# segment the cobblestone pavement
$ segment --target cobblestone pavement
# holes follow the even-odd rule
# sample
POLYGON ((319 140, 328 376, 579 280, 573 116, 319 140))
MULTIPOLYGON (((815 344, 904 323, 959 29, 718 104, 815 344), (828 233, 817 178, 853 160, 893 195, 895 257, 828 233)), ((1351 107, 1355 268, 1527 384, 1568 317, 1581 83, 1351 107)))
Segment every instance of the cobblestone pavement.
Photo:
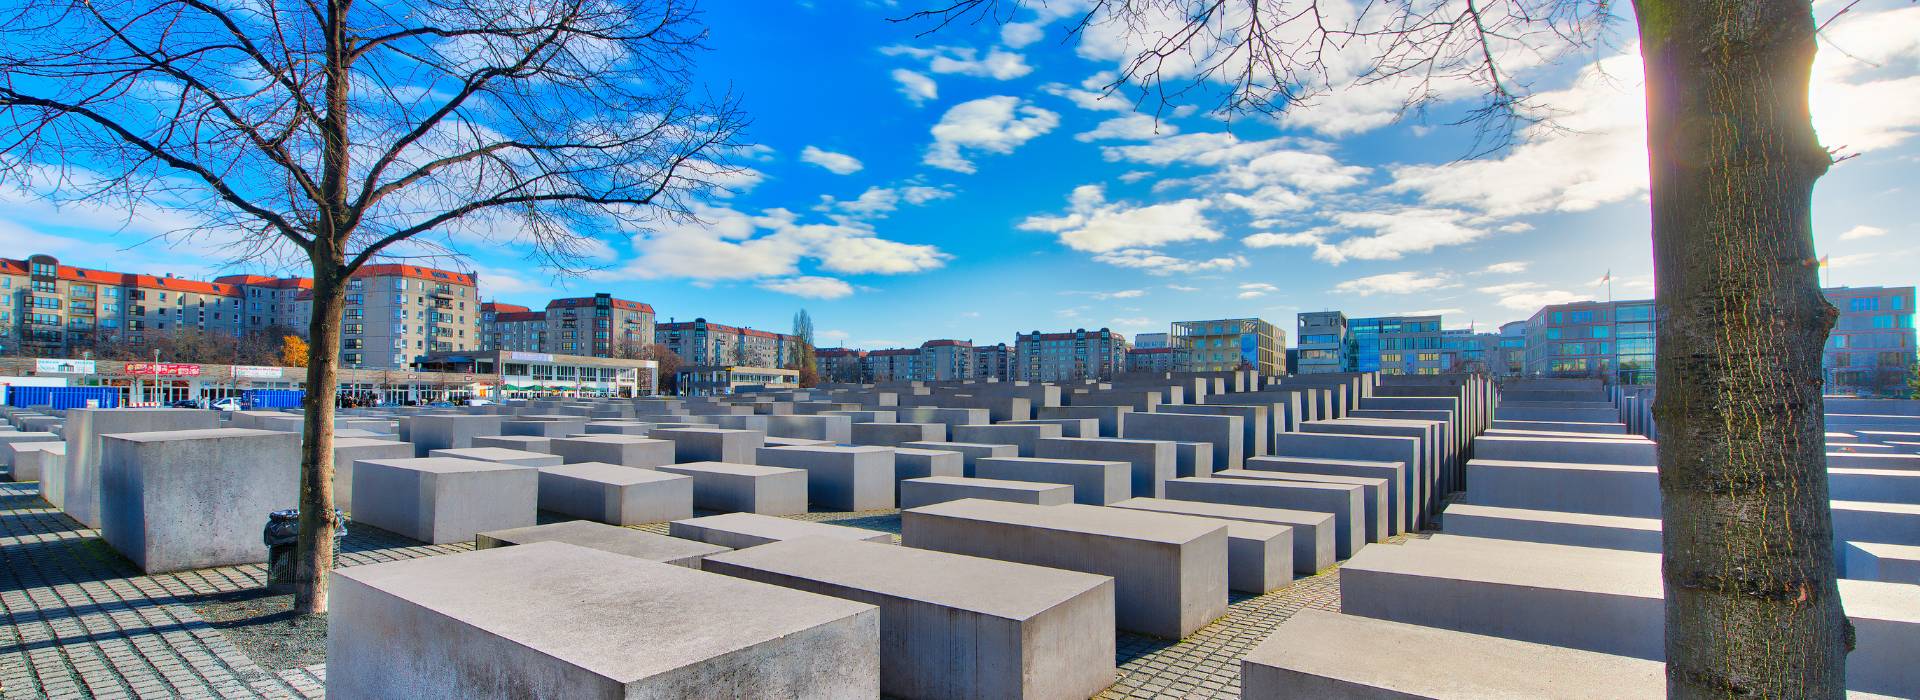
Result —
MULTIPOLYGON (((0 632, 0 697, 6 700, 52 698, 291 698, 324 696, 324 663, 277 673, 254 663, 190 606, 214 595, 259 587, 265 577, 262 565, 236 566, 152 576, 142 575, 91 531, 39 499, 36 484, 0 483, 0 610, 6 626, 0 632)), ((1338 611, 1338 569, 1297 580, 1282 590, 1262 596, 1234 595, 1226 616, 1178 643, 1121 633, 1117 682, 1098 698, 1238 698, 1240 658, 1298 609, 1310 607, 1338 611)), ((339 564, 346 566, 468 551, 470 544, 428 546, 369 527, 355 525, 345 541, 339 564)), ((899 517, 893 510, 857 513, 813 513, 794 517, 898 533, 899 517)), ((663 523, 639 528, 664 533, 663 523)))

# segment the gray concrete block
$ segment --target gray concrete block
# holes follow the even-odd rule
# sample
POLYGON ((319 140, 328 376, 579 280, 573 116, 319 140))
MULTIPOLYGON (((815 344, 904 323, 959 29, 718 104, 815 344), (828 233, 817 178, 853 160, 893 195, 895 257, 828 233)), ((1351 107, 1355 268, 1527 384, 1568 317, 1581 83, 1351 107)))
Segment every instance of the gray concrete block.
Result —
POLYGON ((1848 578, 1895 583, 1920 584, 1920 546, 1848 541, 1842 543, 1840 554, 1844 561, 1844 569, 1848 578))
POLYGON ((12 480, 18 482, 42 482, 43 497, 48 482, 47 475, 61 475, 59 470, 64 463, 66 447, 65 442, 53 442, 25 442, 9 443, 4 446, 11 458, 12 480))
POLYGON ((1268 438, 1275 430, 1270 415, 1271 405, 1245 405, 1211 402, 1207 404, 1174 405, 1157 408, 1156 413, 1211 415, 1231 415, 1240 417, 1243 430, 1241 448, 1243 459, 1268 454, 1268 438))
POLYGON ((852 442, 851 433, 852 420, 848 417, 832 415, 787 415, 767 417, 767 436, 823 440, 838 444, 846 444, 852 442))
POLYGON ((1036 457, 1037 443, 1044 438, 1055 438, 1063 436, 1063 429, 1057 424, 994 424, 990 425, 969 425, 951 426, 950 433, 955 442, 1016 445, 1019 457, 1036 457))
POLYGON ((964 457, 960 452, 937 450, 928 450, 909 448, 894 448, 894 488, 896 505, 899 501, 902 482, 912 479, 941 476, 965 477, 964 457))
POLYGON ((658 471, 685 475, 693 478, 694 506, 701 509, 728 512, 743 512, 770 515, 787 515, 807 512, 808 474, 803 470, 719 462, 695 462, 656 467, 658 471))
POLYGON ((1272 524, 1290 527, 1292 548, 1290 557, 1295 573, 1310 576, 1336 562, 1335 527, 1330 514, 1293 510, 1165 499, 1135 498, 1115 503, 1111 507, 1199 517, 1217 520, 1272 524))
POLYGON ((504 417, 499 415, 431 415, 423 414, 414 416, 408 421, 409 429, 408 441, 416 445, 416 456, 424 457, 435 449, 472 447, 473 437, 501 435, 504 417))
POLYGON ((1409 497, 1417 522, 1409 522, 1409 530, 1425 527, 1426 515, 1439 495, 1435 492, 1436 486, 1425 476, 1419 440, 1405 437, 1294 433, 1276 433, 1271 447, 1275 456, 1396 463, 1402 464, 1403 493, 1409 497))
POLYGON ((605 463, 590 462, 541 467, 538 476, 538 508, 614 525, 631 525, 666 521, 692 517, 694 504, 694 480, 689 476, 605 463))
POLYGON ((1128 406, 1110 406, 1076 405, 1074 406, 1058 406, 1038 407, 1034 408, 1034 417, 1038 419, 1069 418, 1093 418, 1098 421, 1097 431, 1100 437, 1120 437, 1123 431, 1125 418, 1133 409, 1128 406))
POLYGON ((1097 418, 1049 418, 1003 421, 998 424, 1005 425, 1021 425, 1050 424, 1062 426, 1062 437, 1075 438, 1095 438, 1102 437, 1099 433, 1099 422, 1097 418))
POLYGON ((550 454, 550 438, 544 437, 520 435, 488 436, 475 437, 472 442, 473 447, 494 447, 550 454))
POLYGON ((1168 484, 1167 493, 1170 499, 1328 513, 1334 517, 1336 554, 1343 558, 1350 557, 1365 545, 1364 507, 1361 487, 1298 482, 1262 481, 1208 478, 1176 479, 1168 484))
POLYGON ((912 478, 901 482, 899 506, 904 509, 970 498, 1004 501, 1037 505, 1061 505, 1073 502, 1074 489, 1069 485, 1034 482, 950 476, 912 478))
POLYGON ((1270 471, 1294 474, 1312 474, 1385 480, 1388 505, 1394 516, 1393 530, 1395 534, 1411 529, 1417 517, 1407 493, 1406 465, 1398 462, 1272 456, 1249 459, 1246 466, 1248 471, 1270 471))
POLYGON ((336 438, 333 442, 333 485, 335 508, 351 513, 353 508, 352 489, 355 462, 367 459, 405 459, 414 457, 414 446, 404 442, 358 438, 336 438))
POLYGON ((1215 472, 1212 478, 1319 483, 1346 486, 1358 486, 1362 488, 1362 501, 1364 508, 1362 519, 1365 525, 1365 539, 1369 542, 1383 542, 1391 535, 1401 532, 1395 526, 1394 512, 1387 497, 1391 490, 1387 479, 1239 469, 1215 472))
POLYGON ((674 463, 677 455, 676 443, 666 440, 620 434, 598 434, 551 439, 548 446, 551 453, 569 463, 599 462, 629 467, 651 468, 674 463))
POLYGON ((268 512, 293 507, 297 501, 300 465, 299 435, 280 431, 228 428, 103 435, 100 447, 101 537, 147 574, 266 561, 266 550, 258 535, 268 512))
POLYGON ((1041 506, 974 499, 965 499, 905 510, 902 514, 902 543, 908 546, 1111 576, 1115 579, 1116 623, 1120 629, 1171 639, 1184 637, 1225 613, 1227 593, 1227 528, 1157 513, 1078 505, 1041 506))
POLYGON ((1185 477, 1201 477, 1210 476, 1213 470, 1212 444, 1203 442, 1175 442, 1176 456, 1176 478, 1185 477))
POLYGON ((1660 521, 1655 518, 1624 517, 1559 511, 1507 508, 1454 502, 1445 509, 1445 532, 1460 536, 1657 553, 1663 548, 1660 521))
POLYGON ((537 504, 538 480, 536 468, 453 458, 363 459, 355 463, 353 481, 354 520, 432 545, 470 540, 477 532, 535 525, 537 504))
POLYGON ((1130 470, 1130 492, 1127 497, 1160 497, 1164 495, 1164 484, 1177 476, 1176 444, 1171 441, 1109 438, 1084 438, 1062 437, 1041 439, 1036 446, 1036 457, 1080 460, 1121 461, 1128 463, 1130 470))
POLYGON ((881 692, 892 697, 1046 698, 1079 699, 1096 694, 1112 683, 1115 671, 1114 583, 1109 577, 948 553, 871 543, 812 537, 775 542, 709 558, 707 570, 774 585, 876 605, 881 609, 881 692))
POLYGON ((992 444, 949 442, 910 442, 901 444, 902 448, 937 450, 959 452, 962 456, 966 476, 973 476, 978 459, 990 457, 1019 457, 1018 446, 1009 444, 992 444))
POLYGON ((468 553, 337 569, 333 575, 327 674, 328 696, 340 698, 624 697, 628 698, 767 697, 873 698, 879 695, 879 614, 875 607, 557 542, 540 542, 468 553))
POLYGON ((945 441, 947 426, 939 423, 855 423, 851 429, 851 443, 858 445, 899 446, 911 442, 936 442, 945 441))
POLYGON ((1555 698, 1561 700, 1604 700, 1663 697, 1666 692, 1664 665, 1659 662, 1303 608, 1279 626, 1241 660, 1241 697, 1247 700, 1290 700, 1420 698, 1555 698))
POLYGON ((428 456, 475 460, 519 466, 536 467, 554 466, 564 463, 561 456, 552 454, 493 447, 472 447, 468 448, 437 449, 430 452, 428 456))
POLYGON ((1245 428, 1240 416, 1210 415, 1192 415, 1165 413, 1133 413, 1127 419, 1123 437, 1137 439, 1206 442, 1213 446, 1214 466, 1216 470, 1242 467, 1245 455, 1241 449, 1245 428))
POLYGON ((1547 438, 1492 436, 1482 435, 1474 439, 1474 458, 1479 459, 1531 462, 1618 464, 1641 466, 1655 466, 1657 462, 1656 444, 1651 441, 1640 441, 1599 438, 1547 438))
POLYGON ((851 511, 890 509, 894 507, 895 470, 893 449, 887 446, 829 446, 761 447, 757 452, 757 462, 766 466, 805 470, 808 475, 807 497, 810 504, 825 509, 851 511))
POLYGON ((1657 470, 1651 466, 1508 461, 1475 458, 1467 463, 1468 488, 1464 501, 1473 504, 1535 510, 1548 510, 1643 518, 1659 518, 1661 514, 1657 470))
POLYGON ((523 436, 552 438, 584 433, 588 432, 588 421, 583 418, 568 417, 549 420, 503 420, 501 426, 502 436, 523 436))
MULTIPOLYGON (((586 520, 575 520, 543 525, 478 533, 474 541, 475 550, 481 550, 543 542, 559 542, 692 569, 702 569, 703 558, 732 551, 730 548, 586 520)), ((629 468, 614 467, 631 471, 642 471, 629 468)))
POLYGON ((218 428, 218 412, 209 410, 144 408, 121 408, 117 409, 69 409, 66 413, 66 424, 63 435, 67 444, 67 456, 64 468, 65 482, 62 488, 62 507, 69 516, 90 527, 100 527, 100 449, 102 435, 108 434, 210 429, 218 428))
POLYGON ((1053 458, 1016 457, 1012 458, 982 458, 976 462, 975 475, 980 478, 1070 485, 1073 489, 1075 503, 1089 505, 1105 505, 1132 497, 1132 467, 1126 462, 1110 460, 1088 460, 1053 458))
POLYGON ((769 543, 807 537, 826 538, 883 543, 891 543, 892 535, 886 532, 854 527, 739 512, 672 521, 668 526, 671 536, 741 549, 769 543))
POLYGON ((755 459, 755 453, 763 444, 765 433, 756 431, 715 428, 656 428, 648 434, 651 438, 669 440, 675 444, 675 463, 720 462, 738 464, 753 464, 755 459))

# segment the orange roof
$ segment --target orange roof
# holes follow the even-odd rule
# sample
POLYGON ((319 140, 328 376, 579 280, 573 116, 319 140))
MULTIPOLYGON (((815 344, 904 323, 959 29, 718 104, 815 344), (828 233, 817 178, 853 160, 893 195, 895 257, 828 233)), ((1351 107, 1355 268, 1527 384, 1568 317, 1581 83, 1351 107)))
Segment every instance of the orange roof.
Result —
POLYGON ((437 281, 466 286, 476 286, 475 275, 468 273, 462 273, 404 264, 379 264, 365 266, 355 273, 354 277, 373 276, 397 276, 437 281))
MULTIPOLYGON (((102 285, 228 296, 237 296, 241 293, 235 285, 182 278, 95 270, 64 265, 58 265, 56 274, 58 278, 74 282, 102 285)), ((28 274, 28 263, 22 260, 0 260, 0 270, 13 274, 28 274)))
POLYGON ((506 313, 522 312, 526 312, 530 310, 528 307, 505 303, 488 301, 481 304, 481 311, 490 311, 506 313))
MULTIPOLYGON (((547 304, 547 308, 562 307, 566 308, 590 306, 594 305, 595 297, 576 297, 568 298, 554 299, 547 304)), ((611 307, 647 313, 654 313, 653 307, 644 303, 615 298, 611 300, 611 307)))
POLYGON ((248 274, 224 275, 216 278, 213 282, 242 286, 251 286, 277 288, 311 289, 313 285, 313 279, 302 277, 276 277, 248 274))

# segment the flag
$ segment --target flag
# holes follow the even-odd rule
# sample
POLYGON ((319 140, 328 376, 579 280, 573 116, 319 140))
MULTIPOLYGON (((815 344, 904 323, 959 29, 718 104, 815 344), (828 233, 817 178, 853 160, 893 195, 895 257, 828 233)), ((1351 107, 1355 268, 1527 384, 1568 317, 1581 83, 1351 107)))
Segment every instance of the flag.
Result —
POLYGON ((1610 282, 1611 278, 1611 272, 1609 268, 1601 279, 1600 282, 1603 284, 1610 282))
POLYGON ((1819 258, 1818 263, 1818 267, 1825 268, 1830 266, 1830 256, 1824 255, 1819 258))

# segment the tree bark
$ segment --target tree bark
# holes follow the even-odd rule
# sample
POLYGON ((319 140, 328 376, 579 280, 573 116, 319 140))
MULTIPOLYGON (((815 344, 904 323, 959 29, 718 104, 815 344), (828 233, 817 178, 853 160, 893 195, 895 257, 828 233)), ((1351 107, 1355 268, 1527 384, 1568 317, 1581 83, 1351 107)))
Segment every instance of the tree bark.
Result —
POLYGON ((1821 350, 1836 315, 1819 290, 1810 216, 1812 187, 1832 162, 1812 129, 1807 98, 1816 35, 1809 2, 1782 0, 1640 0, 1635 3, 1646 75, 1653 234, 1657 272, 1659 473, 1662 503, 1667 675, 1669 697, 1841 698, 1850 632, 1837 591, 1824 444, 1821 350))
POLYGON ((338 264, 315 261, 312 315, 309 324, 309 351, 303 427, 299 531, 296 549, 297 563, 294 612, 297 616, 325 613, 328 603, 327 577, 332 567, 335 552, 333 532, 337 525, 334 508, 333 477, 334 420, 341 335, 341 318, 344 307, 347 280, 338 264))

